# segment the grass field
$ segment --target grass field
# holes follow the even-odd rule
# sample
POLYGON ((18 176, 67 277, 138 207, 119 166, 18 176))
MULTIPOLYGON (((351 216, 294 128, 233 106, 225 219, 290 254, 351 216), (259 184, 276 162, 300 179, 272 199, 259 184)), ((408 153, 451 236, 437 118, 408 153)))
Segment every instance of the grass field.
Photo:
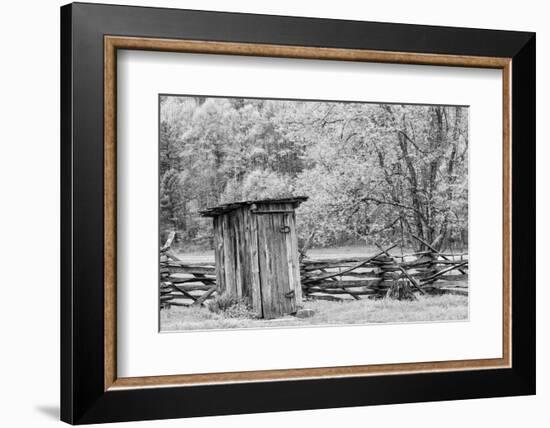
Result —
POLYGON ((287 316, 273 320, 268 320, 244 318, 228 318, 221 314, 217 314, 204 307, 173 307, 161 310, 161 331, 258 328, 271 327, 294 327, 320 325, 347 324, 390 323, 468 320, 468 296, 448 295, 435 296, 419 296, 418 301, 400 301, 387 299, 338 302, 320 301, 307 301, 303 303, 304 308, 314 309, 315 313, 313 317, 301 319, 293 316, 287 316))

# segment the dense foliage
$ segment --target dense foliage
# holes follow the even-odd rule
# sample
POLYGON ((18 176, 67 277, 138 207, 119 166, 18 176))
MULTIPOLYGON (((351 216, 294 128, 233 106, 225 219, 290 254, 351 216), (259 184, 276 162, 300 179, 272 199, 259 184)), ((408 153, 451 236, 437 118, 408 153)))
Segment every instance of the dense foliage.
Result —
POLYGON ((226 202, 293 195, 310 197, 297 211, 298 232, 302 245, 307 240, 311 246, 335 246, 360 242, 400 242, 404 246, 418 247, 418 242, 411 239, 411 233, 443 249, 467 244, 468 216, 468 112, 466 107, 239 99, 165 96, 160 101, 160 186, 161 232, 177 229, 180 244, 187 250, 211 247, 211 220, 198 215, 199 210, 226 202))

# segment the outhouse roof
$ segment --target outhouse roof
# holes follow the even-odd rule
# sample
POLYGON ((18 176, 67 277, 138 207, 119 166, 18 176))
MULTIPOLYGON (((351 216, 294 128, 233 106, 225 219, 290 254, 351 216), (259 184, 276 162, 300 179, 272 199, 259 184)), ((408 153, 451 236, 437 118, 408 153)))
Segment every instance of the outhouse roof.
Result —
POLYGON ((270 199, 252 200, 235 202, 208 208, 199 212, 204 217, 213 217, 230 212, 242 207, 249 206, 256 204, 292 204, 296 207, 300 204, 309 198, 306 196, 297 196, 293 197, 284 198, 276 199, 270 199))

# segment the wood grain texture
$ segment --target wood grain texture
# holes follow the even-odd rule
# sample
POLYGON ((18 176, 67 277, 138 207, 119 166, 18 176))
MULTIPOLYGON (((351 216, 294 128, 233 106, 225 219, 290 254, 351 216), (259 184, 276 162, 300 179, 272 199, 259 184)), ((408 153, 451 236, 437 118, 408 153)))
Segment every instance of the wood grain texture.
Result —
POLYGON ((291 242, 291 226, 287 218, 291 215, 285 211, 292 212, 294 208, 292 204, 271 204, 262 205, 261 210, 267 214, 253 214, 257 219, 259 250, 258 254, 261 279, 260 283, 264 318, 270 319, 279 317, 296 311, 296 298, 295 287, 299 282, 299 277, 294 276, 296 272, 294 266, 298 263, 298 259, 293 260, 293 255, 297 255, 297 250, 293 251, 292 246, 297 246, 297 242, 291 242), (283 232, 288 228, 289 232, 283 232))
POLYGON ((346 49, 258 44, 226 42, 162 39, 131 37, 106 36, 117 49, 130 49, 160 51, 251 56, 276 57, 307 59, 316 59, 346 61, 357 61, 404 64, 437 65, 484 68, 503 68, 510 61, 506 58, 451 55, 425 54, 401 52, 388 52, 354 49, 346 49))
MULTIPOLYGON (((361 50, 202 41, 178 40, 131 37, 105 36, 104 41, 104 177, 105 229, 104 254, 104 320, 105 324, 104 347, 105 390, 109 389, 196 385, 277 380, 367 376, 374 375, 503 368, 511 366, 511 184, 512 175, 511 154, 511 62, 510 58, 407 53, 361 50), (452 66, 503 69, 503 75, 503 282, 503 358, 418 363, 277 370, 122 378, 116 377, 116 53, 117 49, 128 49, 213 54, 237 55, 351 61, 452 66)), ((261 247, 252 241, 251 256, 261 247)), ((252 276, 262 276, 255 268, 252 276)), ((229 276, 225 271, 224 278, 229 276)))
POLYGON ((248 225, 250 225, 249 234, 250 264, 251 283, 250 285, 251 291, 252 305, 253 311, 263 318, 263 313, 262 296, 260 284, 260 268, 258 254, 258 237, 257 218, 247 210, 248 225))
POLYGON ((503 357, 495 359, 486 359, 432 362, 349 366, 275 370, 216 373, 164 376, 159 376, 120 378, 112 385, 112 389, 117 389, 151 387, 185 386, 234 383, 308 379, 313 378, 336 378, 381 375, 450 371, 462 371, 476 369, 496 369, 508 366, 503 357))
POLYGON ((290 257, 292 262, 292 266, 293 288, 295 292, 295 300, 297 305, 300 305, 302 302, 302 292, 301 279, 299 258, 298 249, 298 243, 296 227, 296 219, 295 221, 296 214, 292 213, 288 218, 290 228, 290 232, 288 238, 287 247, 287 251, 291 252, 290 257))
POLYGON ((296 311, 296 296, 301 299, 300 277, 295 226, 293 219, 295 205, 300 202, 290 202, 276 203, 271 201, 254 204, 234 204, 230 210, 222 206, 219 210, 215 207, 205 211, 208 217, 213 217, 214 233, 215 238, 216 276, 222 281, 218 287, 218 293, 226 292, 238 298, 243 298, 248 301, 256 313, 266 318, 276 318, 296 311))
MULTIPOLYGON (((295 255, 295 251, 293 250, 293 246, 297 246, 297 241, 293 243, 292 227, 290 219, 293 213, 291 214, 284 214, 282 217, 282 222, 284 227, 288 227, 288 233, 283 234, 285 253, 286 251, 286 258, 287 270, 289 278, 289 291, 293 292, 292 300, 293 310, 292 312, 296 311, 297 297, 297 287, 301 288, 299 275, 297 278, 295 268, 298 258, 294 259, 295 255)), ((301 303, 301 291, 299 294, 301 303)))
POLYGON ((272 269, 271 250, 269 243, 267 230, 269 226, 268 222, 269 218, 265 216, 255 216, 256 220, 258 239, 258 260, 260 279, 260 291, 263 317, 269 319, 274 317, 272 309, 273 305, 272 300, 273 293, 272 288, 272 283, 271 279, 273 275, 272 269))
POLYGON ((117 179, 116 150, 116 49, 113 43, 105 43, 104 48, 104 110, 105 114, 104 135, 104 327, 105 331, 104 338, 104 387, 106 391, 116 380, 116 333, 117 329, 116 316, 116 196, 117 179))
POLYGON ((234 238, 229 216, 224 216, 222 219, 222 230, 224 258, 225 283, 226 285, 225 292, 228 292, 234 295, 236 294, 235 267, 234 262, 235 255, 234 238))
POLYGON ((226 288, 225 279, 225 271, 224 267, 225 265, 223 247, 222 225, 222 221, 220 217, 214 219, 213 231, 214 237, 215 255, 215 259, 219 262, 216 271, 216 281, 218 294, 222 294, 226 288))
POLYGON ((243 295, 248 305, 253 306, 252 301, 252 266, 250 242, 251 239, 250 234, 250 217, 248 214, 248 210, 241 208, 238 213, 241 225, 241 236, 242 246, 240 250, 241 254, 241 264, 248 267, 240 274, 242 275, 241 284, 243 295))
POLYGON ((242 255, 244 242, 243 237, 242 239, 244 226, 239 215, 240 210, 237 210, 230 214, 234 247, 234 262, 235 272, 236 294, 238 298, 243 298, 243 269, 243 259, 242 255))

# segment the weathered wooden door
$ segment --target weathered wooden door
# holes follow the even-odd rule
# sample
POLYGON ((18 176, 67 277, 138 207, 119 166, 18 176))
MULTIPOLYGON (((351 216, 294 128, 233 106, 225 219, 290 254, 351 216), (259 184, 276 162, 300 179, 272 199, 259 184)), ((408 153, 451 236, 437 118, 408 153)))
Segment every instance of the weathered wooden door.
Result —
POLYGON ((266 211, 259 211, 254 214, 257 220, 258 246, 258 256, 262 307, 263 317, 268 319, 282 316, 296 311, 296 300, 301 298, 301 292, 299 278, 299 270, 296 243, 296 238, 294 212, 282 210, 273 212, 266 211))

